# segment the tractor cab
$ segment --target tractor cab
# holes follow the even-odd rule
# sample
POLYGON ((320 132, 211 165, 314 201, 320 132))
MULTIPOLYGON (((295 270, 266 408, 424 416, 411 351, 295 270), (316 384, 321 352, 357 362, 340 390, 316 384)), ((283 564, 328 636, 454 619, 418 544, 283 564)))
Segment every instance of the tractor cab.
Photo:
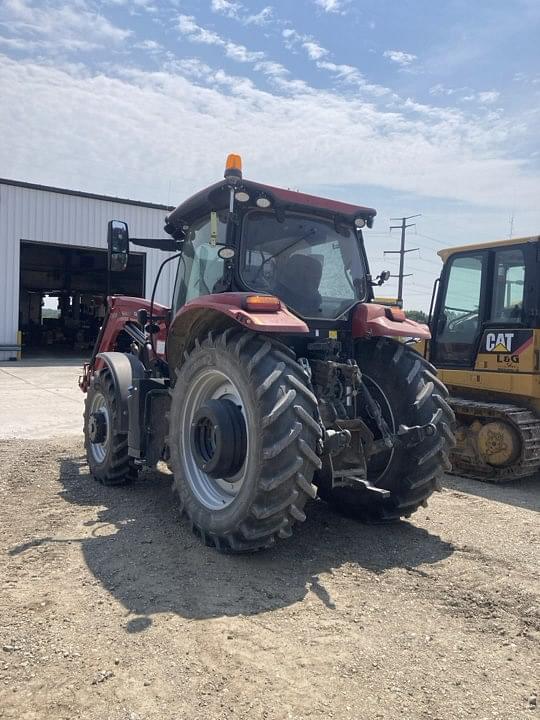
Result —
POLYGON ((225 180, 203 190, 176 208, 167 219, 166 229, 172 236, 183 239, 183 261, 179 264, 174 297, 174 310, 178 310, 187 302, 201 296, 225 292, 253 292, 275 296, 294 313, 309 320, 310 327, 342 317, 356 303, 369 301, 372 296, 367 260, 363 244, 362 227, 372 226, 376 211, 371 208, 351 205, 243 180, 238 155, 228 159, 225 180))

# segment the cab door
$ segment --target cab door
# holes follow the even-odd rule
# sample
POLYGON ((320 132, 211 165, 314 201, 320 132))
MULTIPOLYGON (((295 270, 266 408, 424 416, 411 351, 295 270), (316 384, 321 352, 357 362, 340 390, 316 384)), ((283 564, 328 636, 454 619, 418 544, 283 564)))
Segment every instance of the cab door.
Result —
POLYGON ((482 332, 486 306, 488 264, 489 258, 487 251, 452 255, 445 265, 441 278, 441 285, 432 328, 431 359, 436 366, 443 368, 473 368, 482 332))
POLYGON ((224 276, 225 268, 225 262, 218 253, 226 241, 227 217, 224 213, 215 215, 215 241, 212 240, 212 216, 209 214, 192 223, 187 232, 183 247, 183 252, 178 265, 174 295, 174 307, 175 313, 186 303, 195 298, 223 291, 221 284, 224 276))

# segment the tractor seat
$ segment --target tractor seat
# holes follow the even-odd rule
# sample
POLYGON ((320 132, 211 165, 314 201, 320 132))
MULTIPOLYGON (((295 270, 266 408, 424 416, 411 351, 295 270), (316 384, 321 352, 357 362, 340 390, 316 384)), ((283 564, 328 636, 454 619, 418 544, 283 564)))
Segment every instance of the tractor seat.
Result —
POLYGON ((293 254, 280 265, 277 282, 274 291, 279 298, 287 305, 301 314, 308 316, 315 316, 319 315, 322 298, 318 289, 321 281, 323 268, 322 257, 299 254, 293 254))

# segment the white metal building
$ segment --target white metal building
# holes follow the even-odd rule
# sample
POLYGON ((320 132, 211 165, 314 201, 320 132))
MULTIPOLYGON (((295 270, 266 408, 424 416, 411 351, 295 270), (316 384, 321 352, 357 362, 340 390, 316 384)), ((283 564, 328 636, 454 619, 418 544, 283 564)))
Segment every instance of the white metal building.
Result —
MULTIPOLYGON (((166 206, 8 180, 0 179, 0 361, 15 358, 20 334, 24 305, 31 296, 39 306, 45 291, 58 297, 62 293, 84 292, 105 295, 106 275, 107 223, 111 218, 128 222, 131 237, 151 238, 167 237, 163 230, 165 217, 171 209, 166 206)), ((167 254, 156 250, 134 247, 135 254, 131 257, 126 278, 117 278, 113 291, 136 295, 141 293, 149 298, 159 266, 167 254)), ((170 263, 164 268, 156 297, 157 301, 169 304, 172 295, 176 263, 170 263)))

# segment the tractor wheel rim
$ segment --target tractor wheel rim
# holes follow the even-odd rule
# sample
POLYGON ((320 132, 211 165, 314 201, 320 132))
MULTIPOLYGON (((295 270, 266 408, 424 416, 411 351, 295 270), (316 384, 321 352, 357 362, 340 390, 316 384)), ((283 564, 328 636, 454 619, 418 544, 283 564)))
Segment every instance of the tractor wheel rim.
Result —
MULTIPOLYGON (((392 434, 396 433, 396 426, 395 419, 391 404, 387 396, 378 383, 373 378, 362 372, 362 380, 367 383, 368 388, 374 400, 379 406, 383 416, 392 434)), ((376 484, 382 480, 387 472, 392 462, 395 451, 393 446, 390 450, 378 453, 370 458, 367 463, 367 478, 372 484, 376 484)))
POLYGON ((198 373, 185 395, 181 417, 181 444, 179 450, 186 480, 198 501, 208 509, 213 511, 225 509, 234 501, 240 492, 245 479, 250 445, 250 435, 246 419, 244 405, 240 392, 234 382, 221 371, 210 367, 198 373), (199 465, 200 462, 192 446, 192 429, 197 413, 209 400, 230 400, 240 409, 246 425, 246 449, 244 462, 236 474, 226 479, 211 477, 203 471, 199 465))
POLYGON ((106 436, 102 443, 94 443, 90 442, 90 451, 94 460, 99 464, 103 462, 107 454, 110 441, 110 425, 109 410, 107 402, 104 396, 101 392, 97 392, 94 396, 90 407, 89 418, 95 413, 99 413, 103 415, 106 427, 106 436))

